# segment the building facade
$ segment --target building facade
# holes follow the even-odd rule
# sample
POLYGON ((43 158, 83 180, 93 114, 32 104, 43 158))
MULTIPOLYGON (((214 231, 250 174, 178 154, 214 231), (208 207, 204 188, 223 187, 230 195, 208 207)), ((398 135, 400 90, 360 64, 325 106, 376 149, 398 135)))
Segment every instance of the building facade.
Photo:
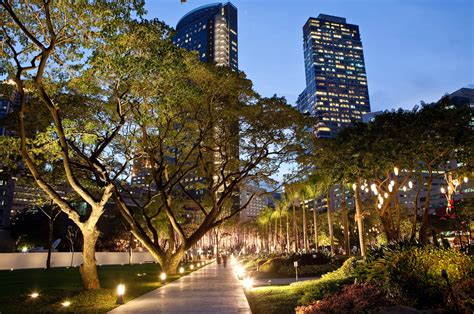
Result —
POLYGON ((237 8, 229 2, 224 4, 220 3, 206 5, 193 10, 180 19, 176 27, 176 32, 173 41, 176 45, 191 51, 197 51, 202 62, 213 62, 219 66, 227 66, 234 70, 238 70, 238 47, 237 24, 237 8))
POLYGON ((316 18, 310 17, 303 28, 303 39, 306 87, 297 99, 297 108, 302 112, 316 117, 318 121, 315 131, 317 137, 328 138, 332 137, 341 129, 349 125, 353 121, 361 121, 362 115, 370 112, 370 105, 367 82, 363 50, 358 26, 347 23, 345 18, 321 14, 316 18))

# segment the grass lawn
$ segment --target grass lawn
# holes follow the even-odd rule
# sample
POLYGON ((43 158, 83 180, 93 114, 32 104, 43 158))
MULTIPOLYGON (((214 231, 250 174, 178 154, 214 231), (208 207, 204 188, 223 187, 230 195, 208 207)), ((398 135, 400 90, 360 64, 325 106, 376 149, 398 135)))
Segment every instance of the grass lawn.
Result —
POLYGON ((348 273, 348 265, 351 263, 347 263, 337 270, 323 275, 322 278, 294 283, 289 285, 260 287, 247 290, 246 295, 253 314, 276 314, 295 313, 295 308, 299 305, 307 304, 315 300, 320 300, 327 294, 337 291, 343 285, 352 281, 351 277, 348 273))
POLYGON ((275 313, 295 313, 295 308, 297 305, 299 300, 303 294, 297 289, 292 288, 289 284, 284 286, 260 287, 252 289, 246 291, 246 295, 253 314, 266 313, 264 314, 275 313))
MULTIPOLYGON (((78 268, 54 268, 48 271, 43 269, 31 269, 8 271, 0 271, 0 314, 8 313, 57 312, 61 311, 81 313, 104 313, 116 307, 116 286, 122 282, 126 287, 124 301, 126 302, 161 286, 159 276, 161 272, 160 267, 156 264, 137 264, 135 265, 127 265, 99 266, 98 270, 102 289, 86 291, 82 289, 82 283, 78 268), (65 300, 71 301, 71 305, 66 308, 60 304, 65 300), (40 294, 39 298, 34 299, 29 296, 33 291, 40 294)), ((177 280, 178 276, 168 276, 167 282, 177 280)))

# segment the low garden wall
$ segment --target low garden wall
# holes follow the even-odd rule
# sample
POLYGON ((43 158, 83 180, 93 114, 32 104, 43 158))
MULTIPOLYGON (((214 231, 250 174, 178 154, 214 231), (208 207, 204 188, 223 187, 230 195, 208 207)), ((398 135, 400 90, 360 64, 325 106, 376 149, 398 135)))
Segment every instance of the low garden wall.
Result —
MULTIPOLYGON (((28 253, 0 253, 0 270, 20 269, 45 268, 47 256, 47 252, 30 252, 28 253)), ((129 264, 129 252, 96 252, 97 265, 112 265, 129 264)), ((68 252, 53 252, 51 259, 51 267, 66 267, 71 266, 71 260, 72 254, 68 252)), ((131 263, 136 264, 141 263, 154 262, 153 258, 149 252, 133 252, 132 254, 131 263)), ((73 266, 79 266, 82 262, 82 252, 75 252, 72 263, 73 266)))

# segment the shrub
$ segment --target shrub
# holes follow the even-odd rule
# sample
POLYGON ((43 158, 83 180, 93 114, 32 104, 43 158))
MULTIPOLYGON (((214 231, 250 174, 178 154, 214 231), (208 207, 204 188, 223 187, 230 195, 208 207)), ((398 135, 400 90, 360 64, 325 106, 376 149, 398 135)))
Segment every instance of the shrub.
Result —
POLYGON ((266 261, 258 267, 260 272, 273 273, 278 273, 279 270, 281 266, 285 264, 286 261, 285 258, 278 257, 276 258, 272 258, 266 261))
POLYGON ((302 288, 304 291, 302 298, 300 300, 300 304, 307 304, 315 300, 319 300, 323 298, 326 294, 332 293, 338 290, 344 283, 349 283, 353 280, 352 273, 357 258, 353 257, 347 260, 340 268, 332 272, 323 275, 320 279, 315 281, 294 283, 290 286, 302 288))
POLYGON ((381 308, 389 304, 380 288, 375 285, 365 283, 363 284, 353 284, 344 286, 341 291, 327 296, 321 300, 315 301, 307 306, 296 307, 297 313, 303 313, 307 314, 316 313, 339 313, 348 312, 358 313, 372 311, 378 308, 381 308))
POLYGON ((357 280, 381 285, 390 298, 403 304, 415 306, 421 308, 432 308, 444 305, 448 298, 449 292, 446 282, 441 276, 441 270, 446 269, 450 281, 453 285, 469 277, 473 270, 473 266, 471 258, 461 252, 428 246, 424 247, 409 246, 403 248, 399 251, 386 249, 379 252, 377 258, 373 258, 357 267, 356 274, 357 280))
POLYGON ((474 313, 474 281, 473 277, 463 281, 454 286, 453 292, 455 299, 454 301, 451 297, 449 300, 448 305, 453 312, 458 311, 464 313, 474 313))
POLYGON ((327 255, 319 252, 317 253, 308 254, 294 255, 290 256, 289 261, 292 265, 294 261, 298 261, 298 262, 300 266, 309 265, 322 265, 326 264, 331 263, 331 258, 327 255))
MULTIPOLYGON (((333 264, 326 264, 322 265, 304 265, 298 267, 298 276, 320 276, 326 273, 333 271, 337 269, 337 265, 333 264)), ((278 273, 283 276, 295 276, 295 269, 293 265, 289 266, 288 265, 284 265, 279 268, 278 273)))

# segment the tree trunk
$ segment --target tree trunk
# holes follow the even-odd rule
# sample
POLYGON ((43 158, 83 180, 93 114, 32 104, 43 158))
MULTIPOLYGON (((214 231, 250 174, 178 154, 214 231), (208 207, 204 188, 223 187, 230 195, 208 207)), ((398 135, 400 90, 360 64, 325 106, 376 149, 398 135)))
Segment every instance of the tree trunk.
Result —
POLYGON ((289 254, 290 248, 290 244, 289 227, 289 216, 287 211, 286 220, 286 238, 287 246, 286 250, 289 254))
POLYGON ((164 260, 163 264, 161 265, 162 269, 163 272, 168 275, 175 275, 178 273, 178 269, 183 257, 184 257, 185 251, 183 250, 178 250, 168 258, 164 260))
POLYGON ((293 228, 294 246, 294 252, 296 253, 298 250, 298 238, 297 229, 296 216, 296 212, 294 202, 292 206, 293 222, 293 228))
POLYGON ((355 190, 355 196, 354 194, 355 199, 356 215, 356 219, 358 227, 359 239, 359 243, 361 252, 361 256, 365 256, 366 254, 365 249, 364 232, 363 219, 362 210, 362 206, 360 196, 360 189, 359 182, 357 182, 357 186, 355 190))
POLYGON ((332 213, 331 206, 332 208, 331 195, 331 190, 329 190, 327 194, 327 211, 328 223, 330 242, 330 249, 332 254, 334 254, 334 233, 333 226, 332 213))
POLYGON ((422 187, 418 188, 415 198, 414 206, 413 211, 413 215, 412 228, 410 240, 412 241, 415 240, 416 234, 417 215, 419 194, 420 194, 421 188, 422 187))
POLYGON ((95 227, 91 230, 81 229, 83 237, 83 263, 80 267, 80 273, 82 278, 83 284, 85 289, 100 289, 100 284, 97 271, 95 255, 95 246, 99 235, 99 231, 95 227))
POLYGON ((273 243, 274 251, 278 250, 277 249, 278 239, 278 218, 275 218, 274 232, 273 243))
POLYGON ((428 243, 427 242, 427 231, 429 223, 429 211, 431 192, 433 178, 432 169, 430 165, 428 165, 428 171, 429 173, 427 185, 427 190, 425 196, 425 201, 422 220, 420 227, 419 234, 419 241, 424 244, 428 243))
POLYGON ((283 249, 283 234, 282 217, 282 213, 280 210, 279 223, 279 238, 280 250, 282 253, 283 249))
POLYGON ((303 215, 302 213, 303 219, 303 241, 305 252, 309 252, 308 242, 307 237, 307 230, 306 213, 306 209, 303 203, 302 208, 303 215))
MULTIPOLYGON (((49 220, 49 232, 47 249, 48 249, 46 264, 46 268, 47 270, 51 269, 51 262, 52 248, 53 234, 54 222, 52 219, 52 215, 49 220)), ((53 213, 50 214, 53 215, 53 213)))
POLYGON ((342 194, 341 203, 342 219, 343 223, 344 235, 344 245, 345 255, 350 255, 350 240, 348 212, 346 200, 345 195, 345 191, 344 186, 345 185, 341 184, 341 196, 342 194))
POLYGON ((315 249, 317 253, 319 249, 318 229, 317 214, 316 202, 316 198, 314 201, 313 216, 314 231, 315 249))

